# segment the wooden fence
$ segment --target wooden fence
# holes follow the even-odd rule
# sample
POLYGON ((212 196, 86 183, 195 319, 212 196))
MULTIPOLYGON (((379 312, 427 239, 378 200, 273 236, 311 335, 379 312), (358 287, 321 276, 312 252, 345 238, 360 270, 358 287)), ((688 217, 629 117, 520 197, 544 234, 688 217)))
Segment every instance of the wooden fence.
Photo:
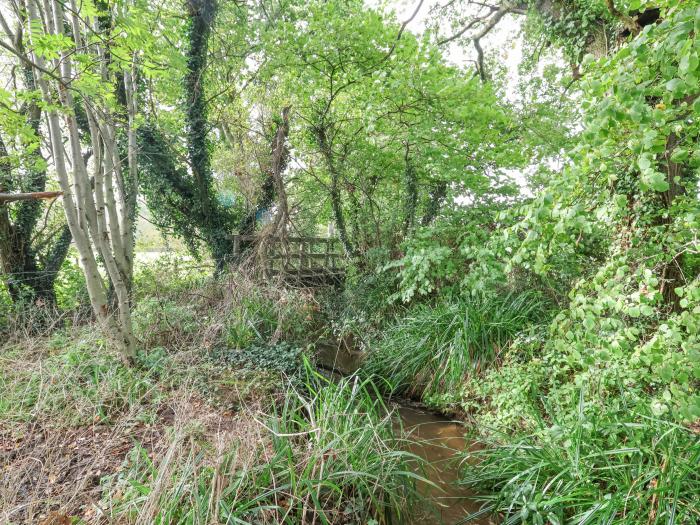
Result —
POLYGON ((259 237, 251 235, 235 235, 233 239, 234 245, 233 255, 235 261, 241 261, 248 255, 256 255, 250 258, 266 278, 280 277, 286 281, 310 286, 342 282, 345 274, 345 257, 338 239, 322 237, 273 237, 265 239, 262 254, 260 249, 261 241, 259 237))

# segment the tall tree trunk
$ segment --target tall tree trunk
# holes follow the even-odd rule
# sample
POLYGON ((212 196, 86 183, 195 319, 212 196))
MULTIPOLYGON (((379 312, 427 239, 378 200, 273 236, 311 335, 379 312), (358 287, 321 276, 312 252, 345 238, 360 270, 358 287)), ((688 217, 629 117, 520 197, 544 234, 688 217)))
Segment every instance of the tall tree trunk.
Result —
MULTIPOLYGON (((92 306, 97 318, 115 342, 125 361, 132 362, 136 351, 136 340, 133 334, 131 319, 131 304, 127 281, 132 261, 127 258, 122 234, 133 227, 125 197, 125 188, 119 152, 116 146, 116 121, 108 103, 95 95, 84 106, 88 120, 93 159, 91 177, 82 151, 76 114, 78 105, 71 84, 74 80, 73 59, 71 51, 63 49, 49 67, 41 54, 32 53, 33 71, 44 100, 47 105, 48 127, 54 164, 63 194, 64 209, 69 227, 79 253, 92 306), (96 260, 99 255, 117 297, 117 312, 114 316, 107 303, 107 289, 96 260), (64 145, 67 134, 71 170, 66 162, 64 145), (57 73, 46 76, 50 66, 57 73)), ((75 0, 68 1, 69 16, 64 10, 64 5, 57 0, 45 0, 41 17, 34 2, 28 2, 29 23, 28 30, 32 43, 43 35, 38 29, 43 26, 45 32, 55 37, 71 39, 75 49, 86 49, 81 36, 93 29, 86 26, 75 0), (64 31, 66 25, 72 29, 69 36, 64 31)), ((108 66, 103 40, 90 47, 98 78, 107 85, 114 85, 113 68, 108 66)), ((127 134, 134 133, 134 129, 127 129, 127 134)))
POLYGON ((447 194, 447 183, 444 181, 437 181, 432 187, 429 194, 429 198, 425 213, 421 220, 421 225, 426 226, 432 223, 437 217, 443 204, 447 194))
POLYGON ((221 209, 221 205, 214 194, 208 135, 209 130, 207 106, 203 85, 207 62, 208 42, 217 9, 215 0, 187 0, 190 22, 190 26, 188 30, 187 71, 184 82, 187 97, 186 108, 188 157, 195 184, 198 211, 202 218, 202 231, 216 264, 217 274, 224 270, 226 261, 233 249, 232 239, 227 227, 226 214, 221 209))
POLYGON ((339 239, 347 256, 355 256, 356 252, 355 248, 348 234, 343 207, 340 183, 341 176, 338 168, 333 150, 327 135, 328 131, 325 122, 322 122, 313 128, 313 132, 316 139, 330 177, 330 182, 329 193, 333 215, 337 230, 339 239))
POLYGON ((271 145, 271 155, 268 176, 272 181, 276 198, 277 208, 275 215, 269 226, 264 232, 260 245, 260 254, 267 254, 267 245, 273 237, 285 237, 287 225, 289 221, 289 213, 288 200, 284 182, 282 175, 288 163, 290 154, 287 142, 289 131, 289 113, 291 108, 288 106, 283 108, 271 145))
POLYGON ((404 160, 405 164, 404 183, 405 187, 404 208, 403 235, 405 236, 410 230, 414 226, 418 201, 418 186, 416 169, 410 157, 410 146, 406 142, 404 160))
MULTIPOLYGON (((661 194, 662 209, 657 224, 668 226, 673 222, 672 208, 676 199, 686 193, 685 184, 687 180, 687 167, 670 159, 680 140, 674 132, 667 139, 664 155, 666 166, 666 177, 669 187, 667 191, 661 194)), ((686 284, 682 269, 683 263, 683 253, 669 253, 671 247, 661 246, 662 250, 666 253, 669 259, 660 267, 661 290, 665 303, 675 311, 680 311, 680 297, 674 290, 686 284)))

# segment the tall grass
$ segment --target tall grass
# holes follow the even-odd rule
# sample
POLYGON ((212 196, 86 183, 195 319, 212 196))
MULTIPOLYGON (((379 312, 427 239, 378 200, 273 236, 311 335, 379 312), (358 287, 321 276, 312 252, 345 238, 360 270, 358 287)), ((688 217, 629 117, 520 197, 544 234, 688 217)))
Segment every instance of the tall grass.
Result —
POLYGON ((568 428, 542 423, 538 433, 514 440, 506 437, 503 444, 494 443, 476 454, 477 463, 466 467, 464 483, 492 493, 485 498, 484 512, 503 515, 503 524, 602 524, 611 525, 700 524, 700 436, 683 426, 646 415, 623 414, 618 412, 587 417, 581 408, 578 420, 568 428))
POLYGON ((468 298, 452 303, 440 303, 436 305, 419 305, 390 325, 363 367, 365 372, 384 378, 395 392, 404 392, 426 396, 458 390, 465 379, 494 361, 502 350, 521 332, 533 323, 539 322, 545 315, 545 304, 540 295, 532 292, 497 296, 468 298))
POLYGON ((44 419, 67 425, 89 424, 99 421, 104 422, 132 409, 142 410, 155 404, 160 394, 156 379, 150 370, 143 370, 124 366, 116 353, 105 350, 104 343, 93 331, 79 330, 80 339, 75 340, 58 331, 48 343, 36 339, 37 348, 32 349, 29 342, 4 347, 0 359, 0 420, 8 422, 34 421, 44 419))
POLYGON ((394 436, 390 412, 377 395, 371 383, 352 376, 334 384, 308 369, 305 391, 290 390, 279 408, 271 414, 247 414, 248 436, 243 436, 235 430, 217 446, 207 445, 183 427, 176 429, 170 446, 152 460, 144 451, 134 450, 130 469, 113 481, 109 503, 111 518, 126 523, 198 524, 217 523, 366 523, 373 518, 383 524, 393 516, 401 517, 413 497, 417 457, 400 449, 400 441, 394 436))

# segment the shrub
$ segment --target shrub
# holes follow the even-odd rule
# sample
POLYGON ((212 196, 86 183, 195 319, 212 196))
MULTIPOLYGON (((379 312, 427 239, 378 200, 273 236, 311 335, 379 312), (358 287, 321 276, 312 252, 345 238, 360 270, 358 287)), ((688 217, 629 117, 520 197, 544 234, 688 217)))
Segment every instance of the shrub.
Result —
POLYGON ((391 315, 402 307, 397 307, 394 302, 389 300, 396 290, 395 278, 386 272, 378 270, 371 272, 363 272, 356 268, 350 268, 341 294, 335 289, 326 291, 321 297, 333 336, 339 339, 352 339, 355 346, 363 348, 367 346, 372 338, 378 333, 391 315))
POLYGON ((165 295, 176 295, 194 289, 202 287, 210 278, 212 265, 196 261, 189 256, 180 255, 173 252, 167 252, 153 260, 137 261, 134 270, 134 288, 137 300, 143 297, 161 297, 165 295))

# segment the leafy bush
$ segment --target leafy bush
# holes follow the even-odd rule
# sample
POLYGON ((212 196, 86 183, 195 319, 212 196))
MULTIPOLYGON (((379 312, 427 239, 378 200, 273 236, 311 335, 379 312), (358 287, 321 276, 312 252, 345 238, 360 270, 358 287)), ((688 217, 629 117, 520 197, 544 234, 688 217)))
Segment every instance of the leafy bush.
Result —
POLYGON ((396 310, 397 306, 389 299, 396 291, 395 277, 377 267, 374 271, 363 271, 357 268, 350 268, 341 293, 334 289, 325 291, 321 296, 321 301, 332 332, 332 336, 338 339, 352 339, 356 340, 354 344, 359 347, 366 347, 373 336, 377 333, 396 310))
POLYGON ((466 385, 464 404, 475 409, 485 426, 502 430, 528 427, 532 422, 531 414, 532 400, 535 396, 561 419, 575 419, 576 403, 572 401, 583 388, 591 407, 599 411, 631 409, 642 412, 650 411, 655 417, 669 417, 678 422, 692 422, 700 419, 700 367, 698 363, 700 352, 699 329, 700 283, 697 279, 677 291, 683 295, 683 305, 678 312, 665 313, 657 307, 659 280, 648 271, 642 287, 634 282, 641 277, 632 272, 616 281, 607 279, 612 268, 625 268, 625 257, 618 262, 602 266, 599 273, 576 289, 569 308, 562 310, 551 322, 545 340, 532 342, 536 348, 531 349, 520 343, 512 348, 501 367, 489 371, 481 382, 466 385))
POLYGON ((493 493, 485 498, 485 511, 504 515, 504 523, 543 524, 559 525, 564 523, 626 525, 661 523, 694 524, 700 520, 700 440, 697 434, 683 426, 651 416, 618 411, 589 414, 581 397, 576 420, 570 424, 547 423, 540 419, 536 434, 516 438, 506 435, 504 444, 492 440, 488 449, 476 453, 476 462, 466 468, 463 482, 493 493))
POLYGON ((409 302, 418 298, 438 294, 444 297, 459 293, 460 288, 467 284, 471 290, 483 291, 490 288, 483 278, 487 277, 490 284, 505 278, 503 271, 504 264, 497 260, 495 250, 500 247, 496 241, 501 241, 500 236, 493 234, 496 229, 513 220, 507 213, 499 213, 500 207, 491 202, 490 206, 475 205, 464 209, 460 208, 445 211, 445 216, 430 226, 419 227, 403 244, 404 256, 385 265, 384 271, 397 270, 398 290, 391 300, 399 299, 404 302, 409 302), (481 279, 476 281, 469 279, 470 273, 479 272, 481 279))
POLYGON ((137 300, 143 297, 161 297, 165 295, 176 295, 193 289, 200 288, 210 279, 211 265, 196 261, 188 256, 184 256, 174 252, 167 252, 153 260, 137 260, 134 269, 134 288, 137 300))
POLYGON ((512 342, 515 337, 530 326, 543 320, 546 311, 545 303, 539 294, 532 292, 514 293, 489 297, 469 297, 456 302, 443 302, 434 306, 419 305, 410 310, 387 328, 363 367, 364 373, 373 374, 386 379, 396 392, 406 392, 427 397, 448 393, 457 395, 464 381, 469 377, 478 373, 495 360, 503 349, 512 342))

